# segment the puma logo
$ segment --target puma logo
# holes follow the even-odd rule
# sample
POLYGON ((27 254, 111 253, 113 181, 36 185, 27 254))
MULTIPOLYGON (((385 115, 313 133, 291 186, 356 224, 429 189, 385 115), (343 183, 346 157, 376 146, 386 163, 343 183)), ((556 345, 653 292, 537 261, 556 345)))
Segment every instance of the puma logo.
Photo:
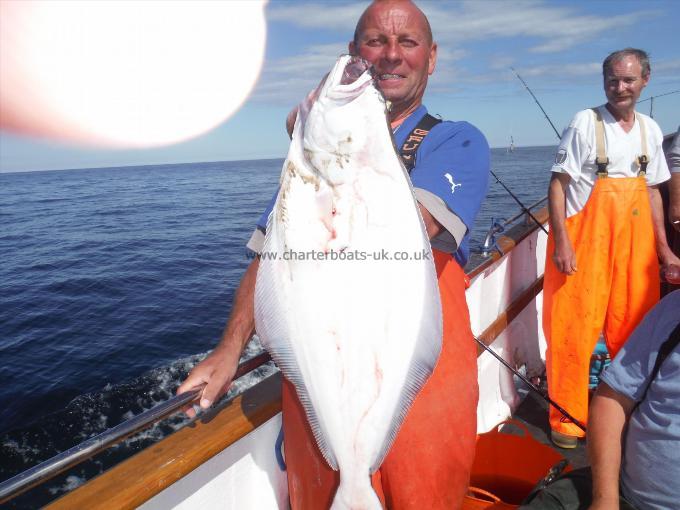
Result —
POLYGON ((444 176, 449 182, 451 186, 451 192, 454 193, 457 187, 461 187, 463 185, 460 183, 456 183, 453 181, 453 177, 449 173, 445 173, 444 176))

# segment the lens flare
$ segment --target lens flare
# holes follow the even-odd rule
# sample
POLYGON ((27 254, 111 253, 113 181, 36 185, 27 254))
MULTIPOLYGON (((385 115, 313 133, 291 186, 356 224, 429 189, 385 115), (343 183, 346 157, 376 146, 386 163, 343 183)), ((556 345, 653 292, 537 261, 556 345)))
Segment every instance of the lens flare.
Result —
POLYGON ((0 127, 19 133, 92 146, 126 148, 154 147, 183 141, 200 135, 220 124, 239 108, 252 90, 262 67, 266 39, 265 0, 195 1, 56 1, 2 0, 0 22, 0 127))

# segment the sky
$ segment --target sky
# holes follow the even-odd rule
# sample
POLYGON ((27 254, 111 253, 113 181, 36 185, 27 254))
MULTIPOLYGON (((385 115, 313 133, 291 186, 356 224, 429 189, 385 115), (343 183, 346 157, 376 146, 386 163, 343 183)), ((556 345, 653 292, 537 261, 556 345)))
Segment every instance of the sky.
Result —
MULTIPOLYGON (((627 1, 623 0, 556 1, 542 0, 492 0, 442 1, 416 2, 428 16, 438 48, 437 67, 429 82, 424 101, 430 112, 451 120, 467 120, 482 130, 492 147, 506 147, 512 137, 516 146, 556 145, 557 137, 533 99, 509 68, 514 67, 529 85, 560 133, 577 111, 604 103, 600 63, 610 52, 629 46, 642 48, 651 54, 652 77, 640 100, 680 90, 680 50, 671 41, 677 38, 678 4, 676 0, 627 1)), ((368 2, 270 0, 266 8, 267 38, 264 64, 255 88, 240 110, 217 128, 192 140, 160 148, 130 150, 88 149, 0 131, 0 172, 106 167, 253 159, 285 158, 289 142, 284 126, 286 114, 315 86, 341 53, 346 52, 358 18, 368 2)), ((680 93, 655 98, 653 116, 665 134, 676 131, 680 123, 680 93)), ((649 115, 651 101, 639 103, 638 110, 649 115)))

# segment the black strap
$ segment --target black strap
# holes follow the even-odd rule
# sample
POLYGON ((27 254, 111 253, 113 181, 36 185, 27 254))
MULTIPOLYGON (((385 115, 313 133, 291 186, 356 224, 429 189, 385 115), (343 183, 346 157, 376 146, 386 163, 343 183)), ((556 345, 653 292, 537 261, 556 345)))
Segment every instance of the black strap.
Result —
POLYGON ((606 177, 608 176, 607 167, 609 164, 609 160, 608 156, 605 160, 600 160, 599 156, 596 159, 597 170, 596 173, 598 177, 606 177))
POLYGON ((642 155, 638 157, 639 170, 638 175, 638 176, 642 176, 646 175, 646 171, 649 161, 647 156, 646 155, 642 155))
POLYGON ((405 167, 409 174, 415 165, 415 156, 418 148, 431 129, 443 121, 429 114, 425 114, 412 131, 410 132, 400 150, 400 154, 405 167))
POLYGON ((663 362, 673 351, 680 343, 680 323, 678 323, 668 338, 659 348, 658 354, 647 385, 642 396, 639 401, 638 404, 644 400, 653 381, 657 376, 663 362))

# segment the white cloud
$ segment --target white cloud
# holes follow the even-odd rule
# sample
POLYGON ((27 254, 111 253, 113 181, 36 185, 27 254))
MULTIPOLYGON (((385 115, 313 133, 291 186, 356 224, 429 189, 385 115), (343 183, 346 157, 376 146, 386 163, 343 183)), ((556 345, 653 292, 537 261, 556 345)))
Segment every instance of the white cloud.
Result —
POLYGON ((517 58, 513 56, 501 55, 491 57, 488 61, 488 67, 493 70, 506 70, 515 64, 517 58))
POLYGON ((321 79, 328 71, 339 55, 347 52, 347 43, 336 43, 311 46, 305 49, 303 54, 288 57, 265 63, 263 73, 253 94, 252 100, 262 102, 278 104, 293 107, 313 88, 317 86, 321 79))
POLYGON ((284 21, 303 28, 330 30, 352 35, 358 19, 369 2, 331 2, 322 3, 318 2, 302 3, 271 2, 267 8, 267 17, 269 21, 284 21))
POLYGON ((656 72, 662 73, 665 75, 670 74, 674 74, 680 72, 680 59, 676 58, 677 59, 664 60, 657 62, 655 62, 652 55, 651 59, 652 65, 652 77, 656 72))
POLYGON ((589 63, 551 64, 518 69, 518 70, 523 77, 546 77, 555 79, 560 81, 566 79, 585 76, 592 77, 599 77, 601 72, 601 62, 591 62, 589 63))
POLYGON ((539 42, 530 50, 536 52, 558 52, 586 42, 608 31, 623 29, 643 20, 658 15, 653 11, 641 11, 618 15, 599 16, 578 14, 578 6, 560 6, 539 1, 521 1, 510 4, 504 1, 468 1, 460 3, 450 3, 436 2, 420 4, 431 21, 436 40, 459 44, 468 41, 486 40, 496 38, 535 38, 539 42))
MULTIPOLYGON (((579 5, 561 6, 538 0, 528 0, 511 2, 496 0, 469 0, 465 1, 423 1, 417 3, 429 18, 435 37, 438 42, 459 43, 497 38, 530 37, 540 40, 531 50, 537 52, 557 52, 586 42, 608 31, 623 29, 659 14, 655 11, 639 11, 625 14, 601 16, 578 14, 579 5)), ((268 5, 267 14, 269 21, 283 21, 302 28, 337 31, 349 39, 353 33, 356 23, 368 2, 335 3, 301 3, 289 4, 273 2, 268 5)))
MULTIPOLYGON (((522 62, 529 61, 527 52, 539 54, 564 51, 598 38, 601 34, 627 30, 634 24, 658 15, 656 11, 642 10, 616 15, 581 14, 586 10, 583 4, 557 5, 541 0, 521 0, 511 3, 498 0, 468 0, 464 1, 422 1, 418 3, 430 20, 438 47, 438 65, 428 87, 428 93, 450 93, 472 85, 517 80, 507 69, 511 65, 516 65, 523 76, 557 81, 572 78, 585 81, 599 75, 600 63, 568 63, 522 66, 522 62), (503 50, 485 61, 472 61, 476 56, 473 44, 501 39, 503 50), (468 69, 465 64, 473 64, 474 70, 468 69)), ((300 54, 265 63, 263 74, 253 96, 254 101, 288 105, 296 104, 308 91, 317 85, 339 54, 347 51, 347 42, 352 36, 356 22, 368 3, 363 2, 301 3, 271 2, 266 9, 269 22, 285 23, 303 30, 322 30, 337 35, 338 43, 310 46, 300 54)), ((653 72, 676 73, 679 63, 653 64, 653 72)))
POLYGON ((348 48, 346 43, 337 43, 317 45, 307 47, 302 55, 295 55, 283 58, 270 63, 265 71, 273 73, 285 73, 293 71, 298 75, 316 74, 318 79, 318 71, 328 71, 329 63, 332 64, 337 58, 340 55, 347 52, 348 48))
POLYGON ((438 46, 437 51, 437 61, 440 66, 442 63, 451 64, 464 58, 469 55, 469 51, 459 48, 451 48, 444 46, 438 46))

